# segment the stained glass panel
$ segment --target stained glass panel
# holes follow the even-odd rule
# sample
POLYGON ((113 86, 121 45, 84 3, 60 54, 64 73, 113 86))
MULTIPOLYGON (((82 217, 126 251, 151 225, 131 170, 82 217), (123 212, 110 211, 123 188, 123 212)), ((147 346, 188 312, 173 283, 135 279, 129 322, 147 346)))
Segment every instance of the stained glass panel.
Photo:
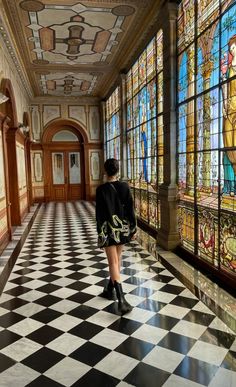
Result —
POLYGON ((236 226, 235 222, 236 200, 236 97, 236 2, 221 0, 221 8, 218 0, 196 1, 197 15, 192 7, 193 1, 183 0, 179 6, 178 27, 178 162, 179 212, 179 227, 181 240, 183 247, 197 255, 211 264, 233 274, 236 269, 236 226))
MULTIPOLYGON (((139 217, 156 229, 159 225, 160 214, 157 209, 158 197, 158 184, 163 183, 163 76, 163 52, 162 31, 159 31, 157 35, 152 40, 133 66, 132 69, 132 75, 133 95, 131 100, 127 102, 127 142, 128 176, 131 187, 135 187, 135 200, 136 206, 140 206, 140 210, 139 217)), ((131 75, 130 71, 127 75, 127 85, 129 85, 131 75)), ((129 93, 127 93, 127 99, 129 99, 129 93)))
POLYGON ((178 29, 177 27, 178 35, 178 49, 180 53, 184 48, 185 48, 194 40, 195 18, 195 0, 183 0, 180 5, 178 11, 178 29))
POLYGON ((199 33, 206 29, 219 15, 219 0, 198 0, 197 5, 198 12, 197 17, 198 31, 199 33))
POLYGON ((155 75, 155 68, 156 68, 155 64, 156 52, 156 48, 155 39, 151 39, 153 40, 148 44, 147 49, 147 79, 148 81, 152 79, 155 75))
POLYGON ((205 209, 200 209, 198 213, 198 220, 199 224, 198 229, 199 238, 198 243, 198 255, 202 258, 208 261, 214 266, 219 267, 218 256, 218 215, 216 211, 211 212, 205 209))
POLYGON ((146 60, 147 62, 146 49, 141 55, 139 59, 139 88, 143 88, 142 87, 146 82, 146 60))
POLYGON ((182 244, 186 249, 193 253, 194 251, 194 232, 195 224, 194 219, 195 219, 194 215, 194 211, 193 208, 187 207, 180 205, 179 208, 178 213, 179 227, 179 231, 182 244))
POLYGON ((138 65, 138 61, 133 65, 132 70, 132 77, 133 95, 135 95, 137 93, 139 84, 138 82, 139 70, 138 65))
POLYGON ((128 100, 132 97, 132 70, 130 70, 127 75, 126 80, 127 97, 127 101, 128 100))
POLYGON ((105 150, 106 148, 106 158, 112 158, 110 157, 116 158, 120 161, 120 89, 118 86, 105 103, 105 131, 104 136, 106 143, 105 150))
POLYGON ((227 214, 222 213, 220 220, 220 261, 222 269, 232 272, 236 274, 236 218, 233 214, 230 216, 227 214))

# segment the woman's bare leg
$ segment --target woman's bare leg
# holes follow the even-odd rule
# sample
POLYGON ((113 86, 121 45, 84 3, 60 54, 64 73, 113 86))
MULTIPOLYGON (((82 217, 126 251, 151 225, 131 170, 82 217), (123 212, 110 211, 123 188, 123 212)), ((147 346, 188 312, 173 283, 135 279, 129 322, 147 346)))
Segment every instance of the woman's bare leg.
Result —
POLYGON ((121 257, 123 249, 123 245, 117 245, 116 247, 118 259, 119 259, 119 272, 121 268, 121 257))
POLYGON ((117 246, 113 245, 115 246, 111 246, 105 247, 105 251, 107 256, 109 267, 110 276, 112 280, 113 284, 114 282, 115 281, 120 282, 120 276, 119 259, 117 251, 117 246))

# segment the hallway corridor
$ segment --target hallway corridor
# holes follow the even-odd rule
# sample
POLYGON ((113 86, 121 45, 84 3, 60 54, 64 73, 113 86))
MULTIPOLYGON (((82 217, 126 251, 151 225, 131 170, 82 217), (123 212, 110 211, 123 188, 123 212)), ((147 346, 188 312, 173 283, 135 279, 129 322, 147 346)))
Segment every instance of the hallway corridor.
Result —
POLYGON ((136 242, 126 246, 123 256, 122 267, 122 280, 127 299, 134 307, 132 312, 122 317, 118 316, 117 303, 99 297, 104 285, 104 279, 109 276, 106 258, 104 252, 97 248, 97 239, 94 215, 94 207, 90 202, 52 203, 41 206, 0 299, 0 387, 18 387, 29 386, 34 387, 79 386, 110 387, 114 386, 169 387, 232 387, 236 385, 236 345, 235 334, 209 309, 200 301, 161 264, 136 242))

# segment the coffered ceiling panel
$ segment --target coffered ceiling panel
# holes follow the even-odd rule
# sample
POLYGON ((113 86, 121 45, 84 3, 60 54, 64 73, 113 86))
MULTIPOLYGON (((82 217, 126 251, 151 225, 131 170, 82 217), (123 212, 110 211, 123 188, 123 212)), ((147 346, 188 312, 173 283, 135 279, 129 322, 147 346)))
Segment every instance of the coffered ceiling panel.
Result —
POLYGON ((74 96, 87 95, 98 95, 104 80, 108 74, 116 69, 116 60, 122 53, 122 47, 128 43, 130 33, 137 27, 137 23, 142 23, 143 18, 149 11, 155 0, 132 0, 128 1, 106 0, 89 1, 63 0, 3 0, 6 11, 12 28, 16 34, 17 42, 20 48, 26 68, 30 71, 29 77, 36 95, 74 96))

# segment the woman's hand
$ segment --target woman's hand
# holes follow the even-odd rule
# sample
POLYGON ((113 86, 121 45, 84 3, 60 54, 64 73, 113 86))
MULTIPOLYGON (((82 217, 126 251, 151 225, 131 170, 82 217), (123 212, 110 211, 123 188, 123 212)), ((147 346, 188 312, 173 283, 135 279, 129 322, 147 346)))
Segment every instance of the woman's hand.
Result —
POLYGON ((137 233, 136 233, 132 235, 131 240, 135 240, 137 235, 137 233))

